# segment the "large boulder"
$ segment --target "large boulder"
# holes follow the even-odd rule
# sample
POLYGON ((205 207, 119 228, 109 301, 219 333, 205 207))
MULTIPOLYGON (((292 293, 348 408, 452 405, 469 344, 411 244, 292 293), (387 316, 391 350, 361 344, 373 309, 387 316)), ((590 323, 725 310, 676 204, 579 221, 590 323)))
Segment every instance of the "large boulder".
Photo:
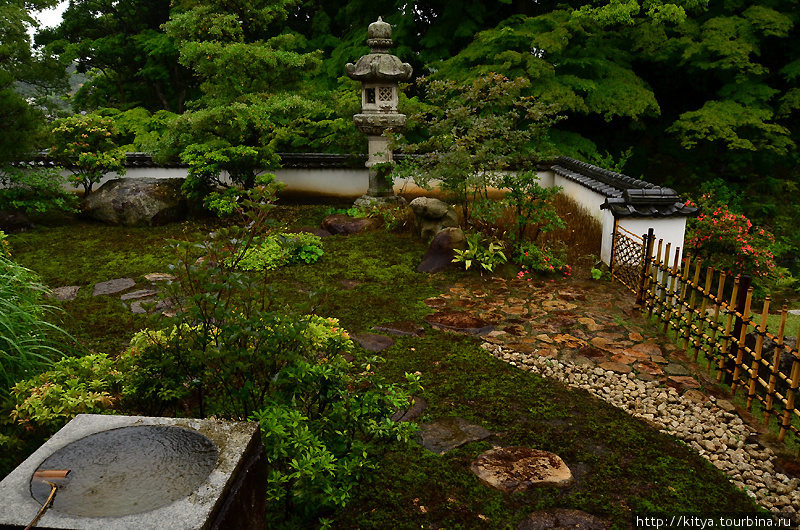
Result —
POLYGON ((185 219, 187 212, 187 202, 180 189, 185 179, 175 178, 121 178, 108 181, 96 191, 85 198, 81 206, 82 213, 92 219, 114 225, 137 226, 147 225, 152 226, 160 225, 185 219))
POLYGON ((419 266, 416 268, 417 272, 425 272, 430 273, 439 272, 455 266, 452 262, 455 255, 454 249, 463 250, 467 250, 467 243, 465 235, 461 229, 457 227, 449 227, 442 230, 436 234, 431 243, 419 266))
POLYGON ((446 203, 438 199, 426 197, 419 197, 410 202, 410 206, 415 216, 414 227, 414 232, 427 241, 431 240, 438 233, 445 228, 459 226, 457 215, 453 208, 446 203))
POLYGON ((12 232, 19 232, 27 230, 34 226, 23 211, 19 210, 0 210, 0 230, 11 233, 12 232))

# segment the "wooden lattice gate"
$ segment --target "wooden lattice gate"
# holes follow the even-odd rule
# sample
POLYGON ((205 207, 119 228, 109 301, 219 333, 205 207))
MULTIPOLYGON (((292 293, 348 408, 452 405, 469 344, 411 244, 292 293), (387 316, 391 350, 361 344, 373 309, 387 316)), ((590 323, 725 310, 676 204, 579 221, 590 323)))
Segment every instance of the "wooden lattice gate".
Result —
POLYGON ((641 302, 642 298, 647 269, 646 264, 654 239, 654 232, 651 227, 646 235, 639 236, 627 230, 616 224, 613 238, 610 265, 612 281, 616 280, 622 283, 637 294, 637 302, 641 302))

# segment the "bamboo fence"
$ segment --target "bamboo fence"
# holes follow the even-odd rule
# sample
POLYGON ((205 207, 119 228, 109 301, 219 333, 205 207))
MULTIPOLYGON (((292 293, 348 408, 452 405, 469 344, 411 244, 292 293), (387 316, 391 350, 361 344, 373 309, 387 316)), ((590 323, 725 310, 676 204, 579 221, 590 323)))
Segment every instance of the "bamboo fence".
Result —
MULTIPOLYGON (((778 440, 783 443, 790 432, 800 441, 800 410, 796 406, 800 376, 800 356, 797 346, 800 341, 800 328, 793 346, 785 341, 788 307, 784 305, 780 313, 780 323, 776 334, 766 328, 771 298, 766 296, 761 307, 760 315, 751 311, 758 304, 753 302, 753 289, 748 276, 732 277, 711 267, 703 268, 701 261, 686 257, 679 263, 680 250, 677 246, 673 251, 659 239, 657 246, 652 231, 634 240, 639 243, 640 259, 626 259, 629 265, 638 264, 639 282, 633 283, 627 278, 623 283, 637 293, 637 300, 650 316, 656 316, 665 335, 673 334, 674 339, 697 362, 702 351, 709 372, 716 371, 716 381, 730 384, 732 396, 741 389, 745 390, 747 411, 751 411, 755 400, 762 404, 764 424, 768 426, 773 417, 777 418, 779 429, 778 440), (767 340, 775 345, 774 352, 765 354, 764 345, 767 340)), ((620 233, 620 239, 631 237, 620 233)))

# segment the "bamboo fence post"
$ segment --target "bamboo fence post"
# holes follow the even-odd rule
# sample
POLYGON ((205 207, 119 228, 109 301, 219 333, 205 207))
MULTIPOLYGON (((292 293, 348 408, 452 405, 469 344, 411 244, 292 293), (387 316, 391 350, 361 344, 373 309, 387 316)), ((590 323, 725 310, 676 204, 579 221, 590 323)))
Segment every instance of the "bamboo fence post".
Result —
MULTIPOLYGON (((667 308, 668 290, 670 274, 669 261, 671 255, 670 248, 672 243, 667 243, 664 256, 664 259, 661 265, 661 277, 660 284, 663 286, 659 298, 659 316, 660 322, 665 322, 665 315, 667 308)), ((666 333, 666 325, 662 332, 662 333, 666 333)))
MULTIPOLYGON (((695 272, 691 285, 690 283, 691 291, 689 309, 687 313, 687 325, 684 334, 684 338, 683 347, 684 351, 688 351, 688 347, 690 339, 692 336, 692 328, 695 317, 696 301, 700 275, 700 267, 702 262, 699 258, 695 263, 695 272)), ((695 353, 694 360, 697 360, 697 350, 695 353)))
POLYGON ((677 314, 675 334, 675 342, 677 342, 682 332, 683 320, 683 310, 688 289, 690 282, 688 281, 688 276, 690 273, 691 257, 687 255, 684 259, 684 266, 680 273, 681 288, 677 306, 677 314))
POLYGON ((665 320, 663 332, 666 335, 669 325, 671 324, 674 311, 674 300, 677 277, 677 273, 679 266, 679 247, 676 247, 676 252, 672 268, 669 275, 670 288, 669 289, 667 299, 668 313, 669 317, 665 320))
MULTIPOLYGON (((779 442, 783 442, 785 438, 786 432, 791 427, 791 417, 794 413, 794 405, 797 392, 800 385, 800 357, 797 351, 794 351, 790 385, 787 395, 787 399, 780 430, 778 438, 779 442)), ((799 326, 797 337, 797 344, 800 345, 800 328, 799 326)), ((800 452, 797 457, 800 459, 800 452)))
POLYGON ((768 427, 772 414, 774 402, 775 391, 780 364, 780 360, 784 347, 784 339, 785 327, 788 315, 788 305, 783 304, 780 321, 773 359, 771 366, 771 372, 768 384, 767 394, 764 415, 764 425, 768 427))
POLYGON ((738 336, 739 336, 736 355, 733 379, 731 390, 733 396, 736 392, 741 371, 742 361, 745 348, 745 342, 748 326, 750 322, 749 319, 750 308, 752 300, 753 291, 753 287, 748 287, 747 290, 744 308, 741 313, 741 324, 738 336))
MULTIPOLYGON (((698 356, 701 348, 700 344, 705 336, 704 331, 705 324, 707 320, 708 302, 711 296, 711 290, 713 278, 713 266, 708 266, 706 273, 706 281, 704 289, 702 291, 702 300, 700 312, 700 317, 697 334, 698 338, 695 347, 694 361, 697 362, 698 356)), ((710 367, 710 359, 707 363, 707 367, 710 367)))
POLYGON ((648 315, 651 319, 655 308, 661 295, 661 291, 659 279, 661 275, 662 261, 662 249, 663 239, 659 239, 654 263, 652 269, 652 279, 651 283, 656 286, 652 298, 652 302, 649 307, 648 315))
POLYGON ((767 319, 769 312, 769 307, 771 300, 769 295, 767 295, 763 304, 761 319, 758 329, 758 335, 749 374, 750 378, 747 396, 747 411, 751 410, 753 400, 756 393, 756 387, 759 382, 759 371, 761 364, 763 346, 766 329, 767 319))
POLYGON ((717 378, 718 383, 722 380, 722 374, 727 371, 726 367, 726 363, 729 357, 729 350, 731 342, 731 335, 735 309, 733 312, 731 309, 734 305, 738 293, 740 278, 737 276, 734 280, 734 284, 730 302, 726 309, 728 316, 721 352, 721 356, 719 362, 719 372, 717 378))
POLYGON ((648 274, 650 258, 652 253, 654 240, 654 229, 649 227, 647 234, 643 235, 643 252, 641 260, 642 268, 638 288, 637 299, 636 303, 641 306, 645 302, 646 298, 645 291, 648 274))
MULTIPOLYGON (((718 287, 715 302, 714 321, 711 333, 710 346, 709 344, 710 349, 713 348, 715 353, 712 356, 716 358, 721 346, 717 344, 716 337, 721 325, 719 321, 721 311, 723 304, 724 289, 727 277, 724 271, 721 271, 718 283, 718 287)), ((709 358, 708 370, 709 372, 712 364, 712 359, 709 358)), ((713 272, 711 274, 713 277, 713 272)))

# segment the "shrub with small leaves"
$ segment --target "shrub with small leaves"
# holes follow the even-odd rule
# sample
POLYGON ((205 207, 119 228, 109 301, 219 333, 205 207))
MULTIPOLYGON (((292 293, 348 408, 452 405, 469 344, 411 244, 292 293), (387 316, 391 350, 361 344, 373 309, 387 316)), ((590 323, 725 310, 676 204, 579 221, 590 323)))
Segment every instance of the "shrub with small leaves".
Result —
POLYGON ((113 120, 94 115, 76 115, 56 121, 52 134, 53 144, 49 151, 48 157, 73 172, 73 183, 75 187, 83 186, 85 195, 91 193, 93 184, 99 182, 105 174, 115 172, 120 176, 125 174, 126 153, 114 143, 118 135, 118 130, 113 120))
POLYGON ((19 382, 13 387, 11 392, 15 405, 11 413, 12 419, 31 430, 43 430, 47 432, 56 432, 79 413, 98 414, 111 412, 118 401, 123 378, 123 374, 115 368, 114 361, 104 354, 95 354, 82 357, 67 357, 57 362, 45 372, 35 377, 19 382))
POLYGON ((686 247, 696 258, 700 258, 708 265, 732 275, 748 274, 758 279, 765 279, 775 269, 775 259, 772 250, 775 241, 773 235, 765 229, 756 226, 745 216, 731 211, 727 205, 717 202, 711 194, 704 194, 698 202, 687 201, 686 205, 699 207, 701 214, 695 219, 690 219, 687 225, 686 247))
POLYGON ((526 242, 518 246, 515 255, 515 260, 520 266, 522 270, 518 274, 517 278, 529 281, 537 275, 545 275, 560 274, 566 277, 570 275, 572 271, 570 266, 566 262, 565 252, 560 252, 548 247, 541 247, 535 244, 526 242))

